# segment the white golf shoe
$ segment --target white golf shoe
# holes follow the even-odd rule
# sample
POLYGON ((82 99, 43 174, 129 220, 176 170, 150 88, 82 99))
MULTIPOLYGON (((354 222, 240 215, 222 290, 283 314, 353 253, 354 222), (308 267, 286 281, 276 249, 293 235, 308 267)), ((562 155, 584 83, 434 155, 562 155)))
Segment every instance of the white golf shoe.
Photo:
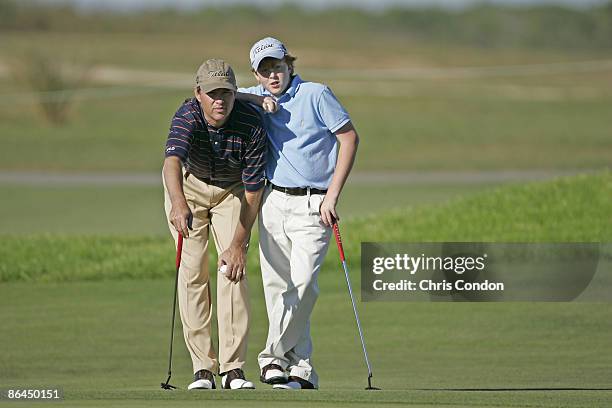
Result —
POLYGON ((301 389, 301 387, 299 383, 295 382, 287 382, 289 383, 281 384, 277 384, 273 385, 273 389, 288 390, 297 390, 301 389))
POLYGON ((188 387, 188 390, 195 390, 214 389, 216 388, 213 375, 210 371, 206 370, 200 370, 195 373, 194 380, 188 387))
POLYGON ((222 375, 222 389, 256 389, 253 383, 246 380, 243 371, 240 369, 234 369, 227 372, 222 375))
POLYGON ((287 384, 274 384, 273 389, 293 390, 308 389, 317 389, 314 385, 308 381, 298 377, 293 376, 289 376, 287 384))
POLYGON ((277 384, 285 384, 289 381, 287 375, 281 366, 274 364, 268 364, 262 368, 262 373, 260 379, 261 382, 272 385, 277 384))

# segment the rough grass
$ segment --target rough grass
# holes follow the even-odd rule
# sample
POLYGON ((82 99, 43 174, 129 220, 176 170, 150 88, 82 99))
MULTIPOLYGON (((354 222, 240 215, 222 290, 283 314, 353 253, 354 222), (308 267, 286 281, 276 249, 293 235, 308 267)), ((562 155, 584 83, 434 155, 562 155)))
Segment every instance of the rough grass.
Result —
MULTIPOLYGON (((306 79, 325 83, 331 87, 348 110, 362 139, 356 169, 422 170, 505 169, 530 168, 551 169, 602 168, 612 161, 612 143, 608 135, 612 122, 608 113, 612 108, 612 77, 609 68, 598 71, 560 73, 544 70, 528 75, 513 74, 454 77, 452 72, 468 67, 609 60, 611 52, 509 49, 424 44, 382 32, 357 38, 355 31, 337 32, 321 25, 305 35, 275 31, 267 25, 245 26, 238 35, 233 26, 218 28, 232 32, 215 32, 224 41, 207 45, 205 53, 197 52, 202 36, 156 31, 145 36, 126 32, 84 33, 11 31, 3 33, 3 46, 0 50, 0 73, 7 71, 0 80, 0 131, 4 148, 0 152, 0 169, 74 171, 85 170, 108 171, 158 171, 161 165, 163 148, 171 116, 183 99, 191 94, 190 86, 168 87, 166 83, 154 83, 130 70, 131 79, 115 78, 113 87, 97 91, 80 101, 75 94, 75 104, 64 126, 51 126, 38 114, 29 87, 10 78, 10 63, 25 53, 44 50, 63 62, 71 62, 91 67, 110 66, 146 71, 169 71, 189 79, 203 58, 214 56, 229 60, 241 76, 241 85, 251 85, 253 81, 247 65, 250 43, 264 35, 274 34, 283 38, 298 57, 297 70, 306 79), (402 77, 402 73, 421 71, 425 77, 402 77), (436 77, 447 68, 451 68, 450 77, 436 77), (380 71, 375 78, 361 67, 380 71), (94 51, 88 44, 96 42, 94 51)), ((108 83, 91 82, 90 87, 108 87, 108 83)))
MULTIPOLYGON (((379 87, 372 88, 372 96, 362 92, 355 95, 353 91, 361 89, 360 80, 341 86, 339 80, 331 79, 325 82, 338 91, 338 96, 348 110, 361 138, 355 170, 415 170, 578 169, 603 168, 611 163, 612 146, 608 131, 612 125, 609 113, 612 107, 612 88, 601 86, 595 81, 585 87, 601 94, 585 99, 571 96, 574 91, 552 85, 553 99, 538 100, 530 85, 519 86, 516 97, 499 95, 505 86, 514 89, 512 85, 495 85, 491 90, 472 84, 457 92, 443 83, 430 83, 415 89, 409 82, 399 83, 387 82, 386 87, 393 86, 395 90, 390 93, 379 87), (372 111, 373 103, 381 107, 372 111)), ((141 95, 137 93, 114 98, 76 102, 70 120, 63 126, 48 127, 28 103, 0 104, 0 132, 5 147, 0 153, 1 169, 63 171, 159 171, 163 157, 163 149, 171 116, 184 98, 189 96, 189 89, 141 95)))
POLYGON ((431 208, 423 207, 392 212, 383 217, 373 216, 354 223, 346 228, 354 229, 357 240, 365 240, 369 237, 376 237, 372 240, 421 242, 425 241, 479 241, 502 242, 609 242, 612 238, 612 173, 605 172, 597 175, 585 175, 559 179, 550 182, 502 187, 494 191, 480 194, 431 208))

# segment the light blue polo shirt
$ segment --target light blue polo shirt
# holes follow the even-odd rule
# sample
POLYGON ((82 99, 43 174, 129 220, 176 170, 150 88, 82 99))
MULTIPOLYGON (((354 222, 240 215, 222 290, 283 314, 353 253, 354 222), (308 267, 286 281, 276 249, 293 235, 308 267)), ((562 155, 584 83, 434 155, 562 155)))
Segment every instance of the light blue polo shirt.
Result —
MULTIPOLYGON (((337 158, 337 141, 334 133, 350 121, 349 115, 327 86, 317 83, 303 81, 299 76, 295 74, 287 91, 277 99, 279 110, 275 113, 262 115, 269 139, 266 176, 273 184, 284 187, 311 187, 321 189, 327 189, 332 178, 337 158)), ((261 96, 272 96, 262 85, 248 88, 238 88, 239 92, 255 94, 261 96)))

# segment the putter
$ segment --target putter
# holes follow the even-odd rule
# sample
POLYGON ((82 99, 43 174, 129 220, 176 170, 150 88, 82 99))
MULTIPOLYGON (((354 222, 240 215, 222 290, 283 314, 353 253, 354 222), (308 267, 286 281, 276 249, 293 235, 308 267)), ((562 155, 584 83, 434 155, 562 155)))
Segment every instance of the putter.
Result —
POLYGON ((368 372, 368 386, 364 389, 369 390, 380 390, 380 388, 372 387, 371 380, 373 375, 367 352, 363 334, 361 325, 356 306, 351 286, 348 269, 344 253, 342 242, 338 225, 335 219, 333 225, 333 229, 340 257, 344 270, 349 293, 360 338, 363 351, 368 372))
POLYGON ((178 238, 176 258, 176 275, 174 289, 174 296, 172 310, 172 319, 170 341, 169 356, 168 371, 168 375, 167 379, 165 383, 161 383, 161 388, 167 390, 177 389, 177 387, 169 384, 171 376, 172 361, 173 343, 173 338, 176 309, 177 293, 178 283, 179 269, 181 261, 182 250, 183 242, 183 237, 179 232, 178 238))

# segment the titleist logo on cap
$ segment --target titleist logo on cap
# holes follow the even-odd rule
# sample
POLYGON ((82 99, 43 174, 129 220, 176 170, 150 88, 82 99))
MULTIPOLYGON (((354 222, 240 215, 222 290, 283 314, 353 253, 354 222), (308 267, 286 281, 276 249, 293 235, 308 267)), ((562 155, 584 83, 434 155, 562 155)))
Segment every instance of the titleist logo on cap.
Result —
POLYGON ((265 44, 255 47, 255 49, 253 51, 253 55, 255 55, 264 50, 270 48, 275 47, 275 46, 279 48, 284 52, 286 52, 286 47, 285 49, 284 45, 276 43, 267 43, 269 44, 265 44))
POLYGON ((208 77, 210 78, 219 77, 226 77, 230 76, 230 71, 228 70, 226 71, 220 70, 216 71, 212 71, 208 73, 208 77))
POLYGON ((273 42, 268 44, 264 44, 259 46, 254 49, 254 54, 256 54, 268 48, 270 48, 274 46, 273 42))

